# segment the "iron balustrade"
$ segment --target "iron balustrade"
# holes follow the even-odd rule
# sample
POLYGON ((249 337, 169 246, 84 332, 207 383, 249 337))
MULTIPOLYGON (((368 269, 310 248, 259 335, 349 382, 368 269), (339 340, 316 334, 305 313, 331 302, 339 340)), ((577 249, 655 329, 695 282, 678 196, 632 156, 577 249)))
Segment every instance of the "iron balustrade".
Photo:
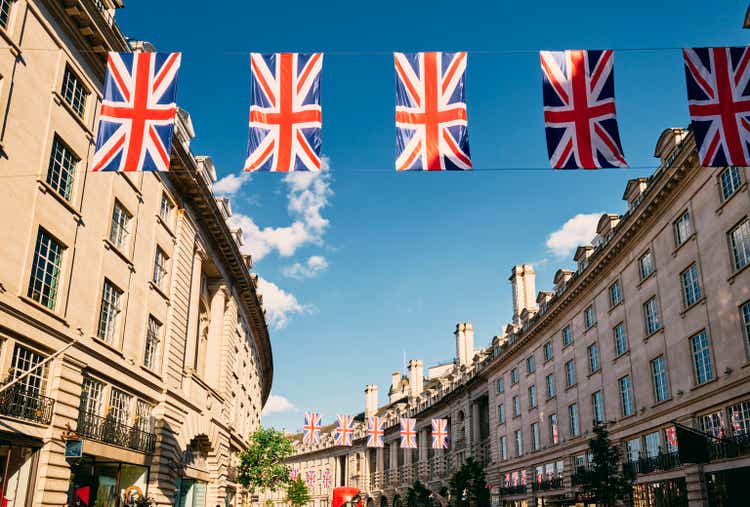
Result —
POLYGON ((155 447, 156 435, 118 422, 110 417, 102 417, 90 412, 81 412, 78 420, 77 431, 81 436, 95 440, 128 448, 145 453, 153 453, 155 447))
POLYGON ((574 471, 571 478, 571 482, 573 486, 580 485, 584 480, 586 474, 589 470, 589 468, 584 466, 578 466, 574 471))
POLYGON ((500 496, 507 496, 525 494, 526 492, 526 485, 520 484, 513 486, 505 486, 500 488, 500 496))
POLYGON ((563 489, 563 477, 556 477, 554 478, 547 479, 540 481, 536 481, 532 483, 532 491, 543 491, 555 489, 563 489))
POLYGON ((22 384, 18 384, 0 393, 0 414, 6 416, 27 420, 46 425, 51 423, 54 405, 54 399, 41 395, 36 390, 27 388, 22 384))
POLYGON ((630 461, 623 464, 624 471, 633 475, 638 474, 647 474, 656 471, 664 471, 676 468, 681 465, 678 452, 661 453, 648 457, 642 457, 635 461, 630 461))
POLYGON ((722 440, 711 440, 709 444, 709 456, 711 461, 729 458, 733 458, 750 454, 750 433, 723 438, 722 440))

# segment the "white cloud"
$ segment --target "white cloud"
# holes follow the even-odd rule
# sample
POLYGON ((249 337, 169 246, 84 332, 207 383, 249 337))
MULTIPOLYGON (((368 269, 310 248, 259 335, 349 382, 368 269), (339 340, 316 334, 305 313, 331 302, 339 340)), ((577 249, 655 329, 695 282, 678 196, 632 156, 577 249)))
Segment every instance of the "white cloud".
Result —
POLYGON ((274 413, 293 412, 297 410, 293 403, 291 403, 285 396, 271 394, 267 400, 265 405, 262 411, 262 415, 266 416, 274 413))
POLYGON ((266 310, 266 315, 269 325, 274 329, 282 329, 288 324, 291 317, 296 314, 308 314, 315 311, 315 307, 311 305, 301 304, 293 294, 285 291, 272 282, 259 277, 258 284, 258 289, 263 298, 263 305, 266 310))
POLYGON ((564 257, 570 255, 575 248, 580 245, 589 244, 595 236, 597 223, 603 213, 594 213, 590 214, 579 214, 565 222, 561 228, 555 231, 548 236, 546 243, 547 248, 554 254, 559 257, 564 257))
POLYGON ((238 175, 231 173, 215 182, 212 186, 213 191, 217 194, 224 195, 232 195, 238 192, 242 186, 251 179, 251 172, 244 172, 238 175))
POLYGON ((289 266, 285 267, 282 271, 284 276, 300 280, 307 278, 312 278, 325 271, 328 267, 328 262, 324 257, 315 255, 308 258, 306 262, 302 263, 297 262, 289 266))

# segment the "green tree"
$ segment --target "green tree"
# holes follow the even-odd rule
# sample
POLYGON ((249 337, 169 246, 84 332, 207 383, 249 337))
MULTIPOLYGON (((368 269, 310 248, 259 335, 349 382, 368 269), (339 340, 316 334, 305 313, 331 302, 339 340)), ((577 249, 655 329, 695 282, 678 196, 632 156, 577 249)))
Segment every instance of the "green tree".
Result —
POLYGON ((487 486, 484 470, 480 463, 470 457, 464 463, 461 467, 451 478, 449 482, 452 499, 452 505, 459 507, 486 507, 490 505, 490 493, 487 486))
POLYGON ((632 491, 632 485, 634 478, 631 473, 625 471, 621 465, 621 453, 620 448, 611 444, 605 424, 597 423, 593 429, 595 436, 589 442, 589 447, 592 458, 589 468, 579 468, 577 472, 579 476, 579 487, 582 494, 603 507, 612 507, 619 501, 629 498, 632 491))
POLYGON ((310 495, 306 484, 300 476, 295 480, 290 482, 287 488, 287 502, 294 507, 299 507, 306 504, 310 501, 310 495))
POLYGON ((291 442, 283 433, 271 428, 260 428, 249 436, 250 444, 248 448, 238 453, 239 462, 238 471, 238 482, 251 492, 266 490, 275 491, 289 482, 289 471, 283 461, 294 453, 291 442))
POLYGON ((432 507, 433 503, 431 496, 432 494, 430 490, 420 481, 416 480, 413 485, 408 488, 406 495, 406 503, 407 507, 432 507))

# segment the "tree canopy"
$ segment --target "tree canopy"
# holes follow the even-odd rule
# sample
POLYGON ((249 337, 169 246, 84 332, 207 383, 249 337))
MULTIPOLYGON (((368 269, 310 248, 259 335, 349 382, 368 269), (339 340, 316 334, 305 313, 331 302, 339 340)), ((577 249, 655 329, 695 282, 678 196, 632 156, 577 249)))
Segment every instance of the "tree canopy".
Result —
POLYGON ((452 505, 459 507, 485 507, 490 505, 490 492, 487 486, 485 474, 484 470, 480 463, 470 457, 464 463, 461 467, 450 479, 450 491, 452 498, 452 505))
POLYGON ((248 448, 238 453, 240 463, 238 467, 238 482, 252 492, 268 489, 274 491, 289 483, 289 471, 283 461, 294 453, 291 442, 283 433, 271 428, 260 428, 250 435, 248 448))
POLYGON ((605 424, 597 423, 593 429, 595 436, 588 442, 591 455, 591 465, 587 468, 581 468, 577 471, 580 478, 579 484, 581 492, 587 497, 605 507, 610 507, 616 505, 618 501, 628 498, 632 490, 633 476, 624 471, 621 465, 621 452, 620 448, 611 444, 605 424))
POLYGON ((294 507, 299 507, 308 503, 311 499, 307 486, 300 475, 296 480, 290 482, 287 487, 287 502, 294 507))
POLYGON ((420 480, 416 480, 413 485, 408 488, 406 495, 406 503, 407 507, 431 507, 434 503, 431 497, 432 493, 420 480))

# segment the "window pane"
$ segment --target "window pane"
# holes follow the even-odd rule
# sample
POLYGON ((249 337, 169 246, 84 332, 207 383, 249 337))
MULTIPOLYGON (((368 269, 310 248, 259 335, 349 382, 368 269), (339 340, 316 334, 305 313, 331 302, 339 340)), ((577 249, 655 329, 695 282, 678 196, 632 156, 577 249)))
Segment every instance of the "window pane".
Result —
POLYGON ((647 277, 652 273, 654 268, 653 264, 653 260, 651 252, 649 251, 641 257, 639 262, 641 279, 645 279, 647 277))
POLYGON ((600 367, 599 359, 598 344, 593 344, 588 347, 589 367, 591 373, 598 371, 600 367))
POLYGON ((740 270, 750 262, 750 222, 746 219, 739 225, 730 232, 730 240, 733 257, 734 270, 740 270))
POLYGON ((7 28, 10 15, 10 11, 12 4, 13 0, 0 0, 0 25, 3 29, 7 28))
POLYGON ((570 428, 570 432, 571 436, 578 436, 580 432, 579 420, 578 415, 578 409, 577 404, 573 404, 569 406, 570 428))
POLYGON ((689 214, 686 212, 673 224, 676 244, 679 245, 685 242, 689 238, 692 233, 692 227, 691 227, 689 214))
POLYGON ((72 71, 69 67, 66 67, 62 87, 61 94, 66 101, 79 116, 83 116, 85 105, 85 103, 88 93, 79 79, 72 71))
POLYGON ((703 331, 691 339, 692 343, 693 358, 697 384, 702 384, 713 379, 712 367, 710 353, 708 345, 708 340, 705 331, 703 331))
POLYGON ((53 141, 48 170, 46 182, 57 192, 64 198, 69 200, 71 198, 75 167, 79 160, 62 142, 57 136, 53 141))
POLYGON ((144 358, 144 366, 154 369, 157 365, 157 357, 160 339, 161 327, 161 323, 153 317, 149 316, 148 324, 147 328, 144 358))
POLYGON ((601 391, 597 391, 592 394, 592 406, 593 410, 594 422, 603 422, 604 420, 602 395, 601 391))
POLYGON ((129 234, 128 227, 131 216, 123 206, 116 200, 113 209, 109 239, 115 245, 122 250, 127 246, 127 243, 129 234))
POLYGON ((44 230, 40 229, 38 234, 32 266, 29 287, 27 296, 48 308, 54 309, 56 299, 63 247, 44 230))
POLYGON ((47 366, 37 367, 44 359, 43 356, 17 344, 15 344, 11 366, 12 378, 15 379, 27 372, 33 370, 33 372, 17 382, 18 386, 31 395, 36 396, 44 394, 46 389, 47 366))
POLYGON ((629 416, 634 413, 634 409, 631 380, 629 376, 625 376, 619 380, 619 384, 621 403, 621 411, 623 417, 629 416))
POLYGON ((701 290, 699 282, 697 267, 695 263, 681 274, 683 294, 683 302, 686 307, 695 304, 701 297, 701 290))
POLYGON ((669 399, 669 393, 666 374, 666 367, 664 357, 662 354, 651 362, 651 369, 655 395, 655 398, 657 402, 663 401, 669 399))
POLYGON ((615 346, 616 353, 618 356, 626 352, 628 348, 627 342, 627 338, 625 332, 624 323, 620 323, 614 328, 615 346))
POLYGON ((740 176, 738 168, 733 166, 726 169, 720 174, 720 179, 722 194, 722 200, 725 200, 732 196, 739 188, 741 183, 740 180, 740 176))
POLYGON ((97 332, 97 336, 108 343, 113 344, 117 328, 117 322, 120 309, 120 303, 122 292, 109 281, 105 279, 103 286, 99 323, 97 332))
POLYGON ((128 424, 130 420, 130 404, 132 397, 116 388, 111 388, 110 399, 108 418, 109 416, 116 422, 122 424, 128 424))
POLYGON ((80 411, 84 413, 99 416, 101 415, 101 409, 103 384, 100 382, 89 377, 84 377, 80 404, 80 411))
POLYGON ((646 326, 647 334, 652 334, 661 328, 660 317, 657 302, 655 297, 653 297, 647 301, 644 306, 646 322, 646 326))

